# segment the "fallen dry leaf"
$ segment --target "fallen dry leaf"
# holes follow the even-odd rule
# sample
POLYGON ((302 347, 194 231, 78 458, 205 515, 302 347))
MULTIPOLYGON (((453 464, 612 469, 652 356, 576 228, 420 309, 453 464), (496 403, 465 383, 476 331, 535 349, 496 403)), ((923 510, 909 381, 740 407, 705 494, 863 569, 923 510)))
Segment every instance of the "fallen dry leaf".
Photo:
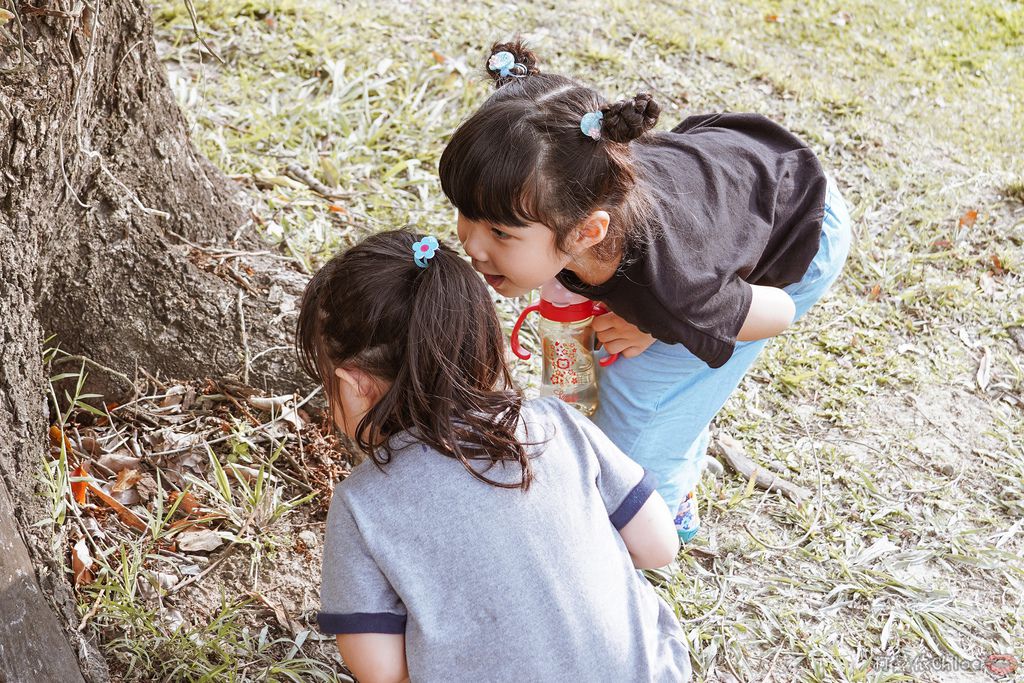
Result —
POLYGON ((177 432, 170 428, 164 428, 157 431, 146 434, 144 438, 155 449, 159 449, 156 455, 160 455, 160 451, 174 451, 197 447, 201 446, 203 441, 203 435, 192 432, 177 432))
POLYGON ((119 519, 127 525, 140 531, 147 531, 147 526, 138 516, 115 499, 109 494, 91 483, 88 483, 89 490, 115 511, 119 519))
POLYGON ((186 623, 180 610, 161 606, 158 612, 158 617, 168 631, 174 632, 181 628, 186 623))
POLYGON ((138 492, 135 488, 130 488, 126 491, 116 492, 112 491, 112 484, 106 484, 103 488, 106 492, 123 505, 128 506, 136 505, 141 503, 142 499, 138 492))
POLYGON ((51 442, 54 446, 59 446, 63 445, 68 457, 72 457, 74 452, 70 441, 58 425, 51 425, 49 429, 49 434, 51 442))
POLYGON ((179 582, 177 575, 155 571, 142 571, 137 578, 137 585, 140 595, 147 600, 156 601, 164 594, 179 582))
POLYGON ((98 459, 97 464, 116 474, 125 469, 138 469, 141 464, 141 460, 126 451, 122 450, 113 453, 105 454, 98 459))
POLYGON ((91 552, 84 538, 81 538, 75 545, 72 550, 72 564, 74 575, 74 584, 76 587, 93 582, 94 576, 91 570, 93 562, 91 552))
POLYGON ((990 350, 986 347, 982 356, 976 376, 976 380, 979 387, 983 392, 986 389, 990 381, 991 369, 991 355, 990 350))
POLYGON ((181 497, 181 501, 178 506, 178 510, 181 510, 184 514, 189 515, 197 513, 200 509, 198 502, 193 494, 189 492, 182 494, 176 491, 171 491, 169 495, 169 500, 172 505, 181 497))
POLYGON ((102 449, 96 438, 90 435, 86 435, 81 438, 80 442, 83 450, 87 453, 94 457, 102 456, 102 449))
POLYGON ((980 280, 980 284, 981 288, 986 295, 990 297, 994 296, 995 292, 995 283, 991 275, 986 272, 981 275, 980 280))
POLYGON ((183 532, 176 538, 179 550, 186 552, 207 552, 212 551, 219 547, 224 543, 223 538, 215 532, 210 530, 193 531, 183 532))
MULTIPOLYGON (((83 480, 81 481, 72 481, 70 485, 73 497, 79 505, 85 505, 87 498, 88 482, 83 480)), ((84 463, 80 463, 72 472, 72 478, 84 478, 89 475, 84 463)))
POLYGON ((273 416, 290 423, 297 429, 301 429, 303 424, 302 420, 293 405, 297 399, 294 395, 282 395, 267 397, 250 396, 247 400, 251 405, 260 410, 269 413, 273 416))
POLYGON ((183 385, 173 385, 165 392, 165 396, 161 402, 160 407, 167 408, 181 404, 186 392, 186 387, 183 385))
POLYGON ((139 478, 135 485, 135 489, 139 492, 139 494, 144 501, 148 501, 154 498, 158 492, 159 486, 153 476, 148 473, 143 473, 139 478))
POLYGON ((138 470, 129 468, 125 468, 118 472, 116 480, 111 490, 112 493, 118 493, 123 492, 133 487, 138 483, 142 476, 138 470))

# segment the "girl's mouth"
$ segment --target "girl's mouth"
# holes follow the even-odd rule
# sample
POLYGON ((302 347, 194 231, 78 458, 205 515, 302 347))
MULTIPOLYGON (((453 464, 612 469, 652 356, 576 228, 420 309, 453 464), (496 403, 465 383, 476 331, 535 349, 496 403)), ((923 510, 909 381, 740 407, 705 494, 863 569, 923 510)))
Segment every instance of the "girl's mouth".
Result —
POLYGON ((505 277, 498 275, 483 274, 483 276, 488 285, 496 289, 505 281, 505 277))

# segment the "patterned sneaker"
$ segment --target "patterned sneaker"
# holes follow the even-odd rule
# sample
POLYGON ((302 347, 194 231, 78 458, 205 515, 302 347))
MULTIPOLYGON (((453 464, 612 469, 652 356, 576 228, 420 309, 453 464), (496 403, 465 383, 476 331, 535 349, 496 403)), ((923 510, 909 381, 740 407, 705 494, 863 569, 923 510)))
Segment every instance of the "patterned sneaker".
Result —
POLYGON ((679 505, 674 521, 680 541, 684 543, 691 541, 698 532, 700 528, 700 524, 697 499, 696 500, 695 491, 690 491, 679 505))

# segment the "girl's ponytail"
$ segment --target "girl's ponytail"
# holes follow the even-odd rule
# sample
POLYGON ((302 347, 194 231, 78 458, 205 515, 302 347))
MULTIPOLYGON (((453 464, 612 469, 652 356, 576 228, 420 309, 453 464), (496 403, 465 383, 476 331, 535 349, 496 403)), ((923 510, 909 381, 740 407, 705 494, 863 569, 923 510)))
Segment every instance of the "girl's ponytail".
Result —
POLYGON ((539 74, 536 55, 530 50, 525 45, 519 38, 510 42, 504 43, 495 43, 491 48, 485 67, 486 72, 498 88, 517 79, 539 74))
POLYGON ((601 129, 601 136, 618 143, 628 143, 641 137, 655 126, 660 114, 660 107, 653 99, 649 93, 639 93, 633 98, 620 101, 602 108, 603 117, 601 129))
POLYGON ((442 247, 423 272, 417 273, 413 287, 408 336, 403 366, 408 399, 415 407, 412 416, 420 438, 444 453, 459 460, 474 477, 489 484, 504 488, 528 488, 532 475, 530 462, 516 435, 522 398, 513 388, 513 381, 504 359, 504 339, 498 319, 483 281, 461 257, 442 247), (505 483, 491 479, 471 464, 472 460, 486 460, 494 463, 505 460, 517 461, 523 474, 517 482, 505 483))
POLYGON ((533 472, 524 446, 516 436, 522 402, 505 362, 504 336, 485 285, 469 264, 451 250, 434 242, 435 249, 417 263, 413 249, 418 237, 407 229, 375 234, 325 264, 308 284, 299 313, 297 345, 304 367, 322 381, 333 413, 338 404, 334 368, 356 368, 391 385, 356 427, 356 442, 379 467, 389 462, 392 454, 391 436, 408 429, 416 439, 457 460, 477 479, 502 488, 528 488, 533 472), (488 478, 484 473, 500 461, 512 461, 521 466, 521 476, 513 482, 488 478), (478 471, 473 460, 484 460, 490 464, 478 471))

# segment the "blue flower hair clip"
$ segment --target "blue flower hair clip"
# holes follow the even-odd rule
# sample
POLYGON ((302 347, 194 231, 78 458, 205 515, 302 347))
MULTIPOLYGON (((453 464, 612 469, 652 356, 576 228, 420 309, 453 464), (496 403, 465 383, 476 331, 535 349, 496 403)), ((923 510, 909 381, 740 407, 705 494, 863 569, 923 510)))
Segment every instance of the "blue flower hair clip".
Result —
POLYGON ((498 71, 501 77, 515 76, 516 77, 525 77, 529 72, 528 68, 523 64, 516 62, 513 53, 506 51, 501 51, 491 55, 488 61, 488 69, 492 71, 498 71))
POLYGON ((412 250, 415 264, 421 268, 426 268, 430 259, 433 258, 436 252, 439 248, 438 240, 433 236, 426 236, 412 245, 412 250))
POLYGON ((583 134, 595 140, 601 139, 601 130, 603 118, 603 113, 599 111, 585 113, 581 119, 580 124, 580 128, 583 134))

